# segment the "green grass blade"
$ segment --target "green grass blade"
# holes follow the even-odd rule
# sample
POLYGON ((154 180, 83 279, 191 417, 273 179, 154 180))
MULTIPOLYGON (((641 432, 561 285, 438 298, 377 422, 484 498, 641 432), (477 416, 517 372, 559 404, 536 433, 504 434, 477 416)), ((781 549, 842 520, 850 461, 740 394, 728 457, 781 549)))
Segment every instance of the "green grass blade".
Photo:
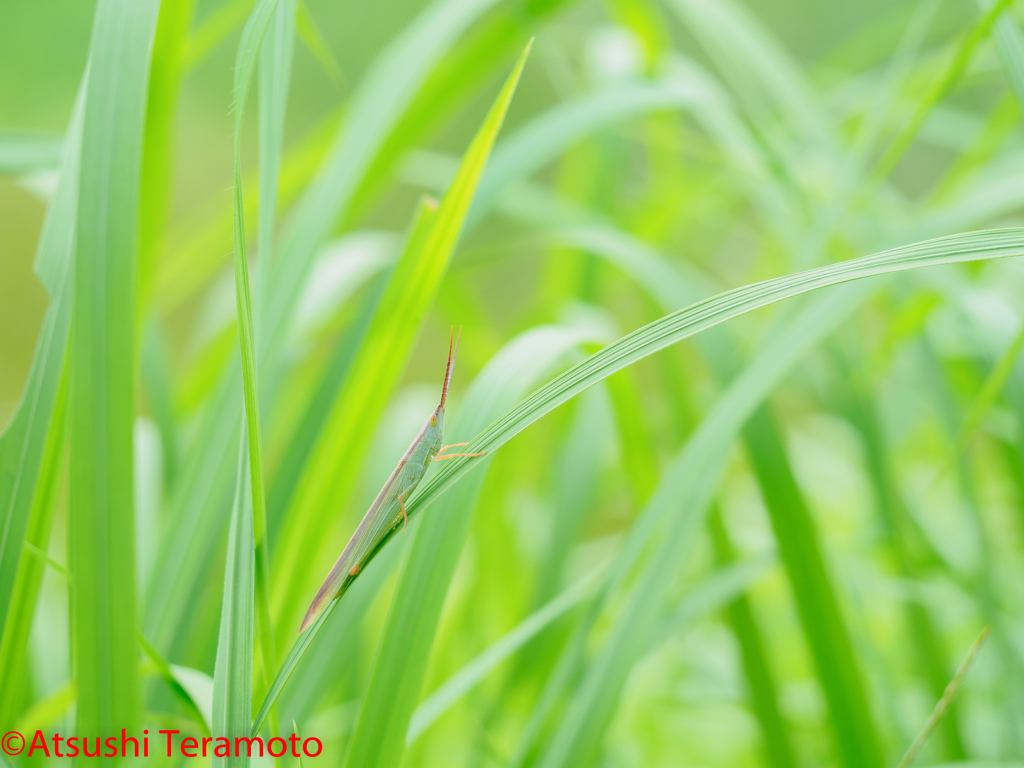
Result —
POLYGON ((304 413, 287 445, 268 492, 268 531, 273 545, 278 536, 283 520, 308 461, 316 445, 337 393, 352 373, 352 366, 359 348, 364 344, 368 330, 378 308, 387 280, 385 274, 375 278, 374 284, 367 288, 368 294, 362 301, 355 318, 339 339, 314 393, 308 400, 304 413))
POLYGON ((496 148, 493 161, 483 179, 470 216, 469 225, 476 223, 492 206, 498 193, 517 180, 525 178, 556 158, 574 143, 616 123, 656 111, 693 108, 700 104, 699 94, 676 83, 640 82, 620 85, 553 108, 519 129, 496 148))
POLYGON ((424 83, 402 117, 396 123, 375 157, 373 165, 366 171, 361 188, 352 204, 353 212, 358 213, 391 176, 395 166, 411 148, 426 144, 426 134, 440 126, 482 87, 486 87, 505 67, 509 59, 522 49, 538 21, 567 4, 566 0, 538 4, 524 0, 518 0, 515 8, 509 9, 508 4, 496 12, 489 14, 449 51, 424 83))
POLYGON ((46 430, 51 418, 65 361, 72 310, 73 281, 71 267, 74 255, 83 106, 81 94, 76 103, 67 133, 59 183, 46 219, 39 244, 35 269, 51 298, 51 305, 45 317, 22 400, 10 424, 0 439, 0 635, 4 632, 9 603, 44 452, 46 430))
POLYGON ((150 86, 147 101, 142 169, 141 212, 139 227, 140 251, 139 266, 140 305, 145 309, 150 303, 159 250, 167 220, 174 187, 175 135, 175 120, 178 102, 185 73, 185 48, 195 8, 195 0, 178 0, 161 4, 153 46, 150 86))
POLYGON ((772 416, 767 407, 762 407, 752 417, 744 430, 748 448, 791 585, 802 624, 828 705, 840 763, 848 768, 882 768, 885 764, 884 755, 869 704, 868 696, 850 636, 829 576, 810 511, 797 484, 772 416))
POLYGON ((205 18, 191 34, 185 48, 185 65, 187 69, 193 69, 204 60, 233 32, 246 21, 254 5, 253 0, 227 0, 205 18))
POLYGON ((737 562, 715 570, 689 589, 678 602, 670 607, 652 638, 654 645, 683 631, 701 616, 719 610, 736 599, 753 586, 765 573, 775 560, 772 554, 760 558, 737 562))
POLYGON ((295 555, 290 582, 284 591, 293 604, 287 606, 284 626, 291 626, 291 618, 297 615, 294 594, 304 594, 309 566, 322 560, 311 556, 321 535, 318 523, 323 510, 337 509, 339 491, 348 491, 361 465, 360 435, 367 433, 381 413, 389 395, 397 383, 427 311, 433 303, 457 243, 476 188, 512 98, 529 51, 527 46, 466 152, 460 171, 437 211, 425 219, 426 225, 415 225, 406 256, 401 260, 381 302, 380 309, 353 368, 355 375, 338 396, 322 430, 322 437, 309 463, 289 515, 301 545, 286 546, 295 555))
POLYGON ((188 456, 168 505, 169 518, 173 523, 167 532, 152 571, 145 603, 144 633, 168 658, 179 659, 177 650, 187 630, 187 620, 197 586, 205 576, 215 550, 223 540, 223 533, 230 517, 236 459, 235 446, 242 408, 237 394, 241 385, 238 361, 234 360, 230 371, 210 398, 208 414, 201 425, 195 441, 196 448, 188 456))
POLYGON ((430 5, 380 53, 353 95, 339 136, 327 162, 297 205, 292 218, 282 235, 280 258, 274 261, 279 267, 269 272, 271 283, 264 320, 267 331, 261 338, 261 345, 272 351, 280 341, 318 246, 325 240, 349 206, 376 154, 392 128, 402 115, 435 64, 456 38, 474 21, 493 6, 497 0, 441 0, 430 5))
POLYGON ((564 448, 558 462, 556 474, 555 508, 559 511, 553 523, 552 532, 536 570, 535 589, 532 605, 539 606, 550 599, 564 582, 566 560, 585 523, 586 516, 595 500, 605 452, 612 441, 615 428, 614 417, 607 392, 599 387, 581 395, 566 436, 564 448))
MULTIPOLYGON (((1024 41, 1012 13, 1001 13, 996 21, 991 35, 1011 91, 1019 105, 1024 109, 1024 41)), ((978 0, 979 8, 985 13, 998 3, 994 0, 978 0)))
POLYGON ((997 20, 1016 0, 999 0, 990 5, 962 38, 942 74, 923 95, 909 121, 890 144, 872 172, 874 179, 884 179, 891 173, 919 133, 926 119, 938 103, 942 101, 954 85, 964 74, 978 46, 985 41, 997 20))
POLYGON ((969 649, 966 657, 933 710, 925 724, 905 753, 897 768, 908 768, 915 762, 916 756, 945 714, 949 706, 955 698, 966 675, 990 632, 990 627, 986 626, 969 649))
POLYGON ((302 42, 335 84, 339 85, 343 79, 340 67, 329 47, 325 41, 307 5, 300 0, 296 11, 295 26, 298 35, 302 42))
POLYGON ((852 286, 819 298, 776 336, 763 345, 759 354, 730 385, 663 475, 661 483, 628 535, 613 566, 609 592, 621 589, 657 531, 661 533, 655 551, 644 560, 643 570, 615 622, 608 639, 590 663, 555 734, 539 764, 543 768, 553 768, 593 756, 618 705, 619 694, 633 665, 650 646, 668 590, 680 574, 703 514, 710 503, 731 446, 743 424, 792 364, 850 313, 872 286, 852 286), (659 522, 667 516, 671 517, 662 527, 659 522))
POLYGON ((294 47, 296 7, 303 5, 295 0, 285 0, 278 5, 261 54, 259 66, 259 128, 260 152, 259 175, 259 211, 257 245, 259 279, 257 283, 259 294, 263 298, 267 289, 265 280, 272 255, 278 203, 278 190, 281 169, 284 128, 294 47))
MULTIPOLYGON (((878 510, 897 573, 907 583, 910 597, 903 608, 917 665, 936 699, 940 698, 949 678, 949 669, 940 634, 932 618, 920 586, 926 574, 914 552, 910 519, 901 498, 897 480, 893 474, 879 406, 862 374, 857 373, 865 368, 843 359, 840 370, 848 387, 848 418, 860 435, 864 446, 868 473, 872 480, 878 510)), ((946 758, 951 759, 964 759, 966 755, 960 736, 958 711, 950 709, 941 726, 946 758)))
POLYGON ((406 737, 406 745, 410 745, 439 718, 498 666, 554 622, 592 593, 602 569, 598 568, 535 611, 447 680, 416 708, 411 719, 406 737))
MULTIPOLYGON (((159 5, 155 0, 100 0, 94 21, 83 129, 79 187, 90 192, 78 196, 74 305, 70 361, 71 455, 69 549, 75 587, 72 596, 76 678, 78 690, 77 733, 113 733, 124 727, 133 731, 140 723, 137 665, 133 476, 133 428, 135 404, 137 227, 146 99, 151 51, 159 5)), ((99 764, 101 759, 79 759, 83 765, 99 764)))
POLYGON ((151 643, 140 632, 139 637, 140 646, 144 654, 154 665, 158 673, 172 690, 175 695, 199 726, 204 736, 210 736, 209 724, 205 719, 198 705, 191 695, 179 681, 175 674, 174 669, 151 643))
MULTIPOLYGON (((726 616, 740 647, 741 661, 744 670, 754 712, 760 724, 768 763, 773 768, 795 768, 797 764, 788 730, 779 709, 779 700, 775 678, 771 668, 759 625, 754 616, 750 601, 746 595, 740 595, 726 607, 726 616)), ((723 564, 733 563, 734 555, 727 531, 718 510, 713 510, 709 518, 709 526, 718 561, 723 564)))
MULTIPOLYGON (((17 718, 26 682, 25 675, 29 666, 26 654, 46 564, 45 558, 37 557, 23 557, 18 565, 0 645, 0 723, 13 723, 17 718)), ((67 435, 67 370, 65 366, 54 403, 43 455, 35 488, 27 530, 24 536, 25 546, 35 547, 45 555, 48 549, 64 467, 67 435)))
POLYGON ((820 109, 818 100, 797 64, 747 8, 739 3, 703 0, 675 0, 669 5, 681 18, 724 75, 754 121, 760 121, 759 129, 764 131, 771 116, 770 109, 774 107, 793 128, 800 140, 830 154, 836 151, 836 141, 824 112, 820 109))
POLYGON ((179 427, 172 391, 172 377, 163 326, 157 318, 151 318, 143 330, 140 340, 140 383, 147 410, 156 423, 159 431, 162 452, 164 485, 168 488, 174 488, 178 477, 181 447, 179 427))
POLYGON ((365 453, 359 436, 371 432, 398 384, 408 357, 447 266, 446 254, 428 252, 425 247, 439 214, 435 201, 423 197, 416 212, 401 257, 389 277, 382 295, 366 308, 374 313, 365 332, 352 341, 359 347, 346 367, 346 376, 340 387, 332 389, 321 417, 306 459, 281 525, 280 541, 274 545, 281 554, 275 562, 279 585, 274 594, 274 613, 281 627, 298 627, 304 606, 294 596, 314 593, 316 580, 322 578, 336 552, 325 552, 324 528, 331 525, 334 510, 342 506, 359 473, 365 453), (319 563, 321 571, 313 572, 314 563, 319 563), (388 350, 389 355, 380 355, 381 348, 388 350))
MULTIPOLYGON (((402 571, 349 745, 345 766, 397 765, 405 749, 408 727, 422 686, 433 641, 448 589, 468 534, 473 512, 486 474, 483 470, 453 494, 443 514, 426 520, 415 532, 410 552, 402 571)), ((520 399, 547 371, 588 338, 578 331, 557 326, 537 329, 517 337, 493 358, 474 382, 459 411, 467 414, 456 421, 449 440, 468 436, 520 399)))
MULTIPOLYGON (((235 63, 234 98, 234 268, 238 334, 240 346, 251 491, 252 516, 256 566, 256 598, 259 621, 261 658, 268 687, 276 667, 276 655, 270 611, 270 572, 268 543, 266 533, 266 506, 255 334, 246 245, 241 160, 242 131, 246 102, 265 34, 274 18, 279 0, 259 0, 243 29, 235 63)), ((263 157, 276 158, 280 153, 278 130, 264 142, 263 157)), ((283 105, 275 98, 269 107, 275 114, 268 113, 268 118, 283 122, 283 105)), ((276 185, 277 164, 271 159, 272 168, 267 171, 270 183, 276 185)), ((267 234, 268 241, 272 234, 273 218, 267 234)), ((276 55, 270 54, 268 58, 276 62, 276 55)), ((276 724, 272 722, 272 729, 276 734, 276 724)), ((264 240, 263 245, 269 248, 269 242, 264 240)))
MULTIPOLYGON (((951 262, 1021 255, 1024 251, 1024 233, 1016 230, 996 230, 988 232, 959 235, 928 241, 734 290, 672 314, 612 344, 539 390, 472 441, 471 450, 494 450, 558 406, 603 378, 662 348, 752 309, 828 285, 895 271, 951 262)), ((422 509, 470 468, 458 459, 425 483, 422 492, 407 508, 412 512, 422 509)), ((312 631, 304 634, 293 649, 278 675, 267 699, 276 696, 311 639, 312 631)), ((313 628, 322 626, 330 611, 313 628)))
MULTIPOLYGON (((214 680, 212 732, 214 737, 227 737, 234 746, 236 737, 249 737, 252 698, 255 579, 255 553, 246 444, 246 433, 243 429, 238 457, 235 494, 231 516, 214 680)), ((233 750, 230 757, 213 757, 213 766, 249 766, 249 760, 243 751, 242 757, 235 757, 233 750)))

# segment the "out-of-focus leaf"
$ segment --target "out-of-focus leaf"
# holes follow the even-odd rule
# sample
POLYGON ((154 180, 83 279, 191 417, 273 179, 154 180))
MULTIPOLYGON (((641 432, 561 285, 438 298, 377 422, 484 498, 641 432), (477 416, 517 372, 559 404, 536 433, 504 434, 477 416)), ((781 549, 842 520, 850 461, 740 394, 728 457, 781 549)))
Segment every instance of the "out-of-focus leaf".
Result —
MULTIPOLYGON (((229 533, 215 671, 214 675, 212 732, 214 737, 227 737, 233 745, 236 738, 249 736, 251 720, 255 586, 255 555, 245 432, 243 430, 238 458, 235 493, 229 533)), ((226 757, 213 757, 213 766, 244 767, 250 765, 247 752, 237 756, 233 753, 226 757)))
POLYGON ((79 166, 82 134, 83 86, 73 112, 61 166, 61 176, 42 231, 35 264, 36 271, 51 297, 51 305, 45 317, 22 400, 9 426, 0 438, 0 634, 5 631, 12 591, 42 463, 46 438, 65 362, 72 311, 73 281, 71 267, 75 246, 75 223, 77 215, 79 166))
POLYGON ((42 170, 54 170, 61 165, 63 139, 58 136, 0 131, 0 174, 16 174, 42 170))
MULTIPOLYGON (((145 111, 152 46, 159 8, 158 0, 101 0, 97 7, 90 52, 81 149, 80 188, 89 192, 78 196, 73 332, 70 345, 70 491, 69 558, 75 586, 72 595, 75 670, 78 692, 76 732, 102 734, 135 729, 140 722, 137 664, 133 460, 137 325, 136 295, 139 203, 145 111)), ((102 758, 78 758, 83 765, 100 765, 102 758)))
POLYGON ((448 679, 416 708, 411 719, 406 737, 406 745, 411 744, 452 706, 502 662, 511 656, 544 629, 588 596, 596 585, 599 572, 594 571, 534 612, 448 679))
POLYGON ((272 351, 279 342, 317 248, 327 238, 335 224, 345 211, 392 125, 399 119, 434 65, 457 37, 476 19, 494 5, 497 0, 445 0, 429 6, 380 53, 352 96, 341 131, 326 163, 299 202, 282 236, 280 255, 275 261, 276 267, 268 273, 270 281, 264 320, 267 332, 261 336, 261 346, 272 351))

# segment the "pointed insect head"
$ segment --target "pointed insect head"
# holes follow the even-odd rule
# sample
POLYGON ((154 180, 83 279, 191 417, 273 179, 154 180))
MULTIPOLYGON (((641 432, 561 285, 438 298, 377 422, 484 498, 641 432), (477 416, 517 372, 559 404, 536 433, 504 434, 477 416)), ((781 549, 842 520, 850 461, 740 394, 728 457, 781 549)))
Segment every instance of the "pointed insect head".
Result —
POLYGON ((461 326, 459 336, 455 337, 453 327, 450 342, 449 355, 439 404, 431 415, 428 424, 428 432, 439 445, 442 438, 445 407, 447 396, 458 348, 459 340, 461 336, 461 326))

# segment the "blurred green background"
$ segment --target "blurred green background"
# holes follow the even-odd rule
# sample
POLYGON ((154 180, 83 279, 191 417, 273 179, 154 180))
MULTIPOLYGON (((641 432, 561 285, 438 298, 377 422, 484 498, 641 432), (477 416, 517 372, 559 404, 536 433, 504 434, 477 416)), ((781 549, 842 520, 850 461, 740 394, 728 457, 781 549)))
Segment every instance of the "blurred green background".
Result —
MULTIPOLYGON (((101 734, 176 727, 182 736, 228 733, 259 711, 307 605, 378 489, 437 400, 451 326, 463 328, 445 442, 470 440, 537 387, 634 329, 729 289, 957 232, 1018 226, 1024 209, 1024 7, 982 0, 834 3, 807 0, 282 0, 269 34, 282 33, 272 59, 265 42, 240 139, 262 427, 273 660, 269 660, 251 571, 260 572, 259 503, 254 508, 238 427, 243 423, 232 248, 236 55, 253 0, 164 0, 150 24, 117 0, 0 4, 0 425, 8 425, 25 391, 47 393, 45 409, 25 432, 15 422, 0 451, 0 730, 101 734), (110 253, 128 242, 126 268, 107 272, 102 301, 129 333, 120 348, 113 326, 100 390, 131 420, 131 434, 114 424, 108 457, 76 442, 87 422, 81 315, 56 321, 53 284, 33 270, 46 222, 77 213, 80 258, 102 119, 86 109, 81 186, 63 215, 56 191, 92 39, 121 16, 152 63, 147 90, 116 115, 113 157, 137 158, 121 171, 110 253), (468 215, 444 195, 528 39, 535 39, 468 215), (462 233, 455 250, 403 247, 423 193, 443 199, 440 217, 462 233), (106 471, 128 501, 78 505, 77 488, 106 471), (46 322, 71 323, 41 380, 46 322), (36 455, 34 472, 10 469, 15 455, 36 455), (276 219, 260 203, 277 189, 276 219)), ((1016 259, 949 264, 824 290, 767 306, 673 345, 605 377, 490 456, 397 535, 345 593, 278 697, 262 734, 291 731, 323 740, 323 754, 311 762, 349 766, 897 766, 985 626, 992 634, 918 755, 916 765, 1024 765, 1024 270, 1016 259)), ((985 257, 987 234, 965 249, 985 257)))

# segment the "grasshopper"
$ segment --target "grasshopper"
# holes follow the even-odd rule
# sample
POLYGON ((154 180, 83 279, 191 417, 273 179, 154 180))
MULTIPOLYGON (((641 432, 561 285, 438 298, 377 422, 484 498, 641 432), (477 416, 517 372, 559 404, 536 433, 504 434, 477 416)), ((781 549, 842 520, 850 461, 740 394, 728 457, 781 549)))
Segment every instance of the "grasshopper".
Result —
POLYGON ((477 457, 487 453, 444 453, 450 449, 468 445, 464 442, 443 446, 443 427, 446 399, 460 339, 454 337, 453 329, 445 375, 439 404, 430 415, 388 478, 318 591, 305 615, 299 633, 304 632, 338 593, 346 577, 358 575, 365 559, 388 529, 396 527, 400 519, 405 533, 408 520, 404 502, 423 479, 430 463, 458 457, 477 457))

